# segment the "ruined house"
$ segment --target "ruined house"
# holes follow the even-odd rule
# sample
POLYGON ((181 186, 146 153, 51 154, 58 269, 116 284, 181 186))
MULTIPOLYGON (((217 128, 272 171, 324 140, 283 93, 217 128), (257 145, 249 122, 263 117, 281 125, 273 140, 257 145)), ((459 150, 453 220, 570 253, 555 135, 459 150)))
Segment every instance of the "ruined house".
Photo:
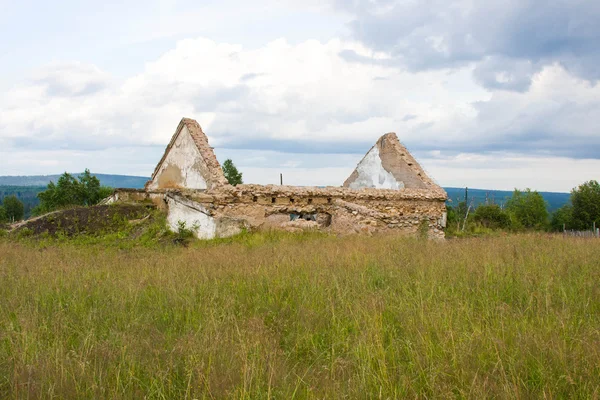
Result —
POLYGON ((315 229, 338 233, 361 233, 394 232, 409 234, 425 233, 431 238, 443 238, 446 221, 445 191, 429 178, 419 164, 399 141, 394 132, 383 135, 359 163, 354 171, 341 187, 303 187, 245 184, 234 186, 229 185, 201 127, 195 120, 184 118, 180 123, 144 190, 117 189, 108 202, 151 201, 166 211, 169 225, 175 231, 182 222, 200 238, 206 239, 230 236, 245 230, 276 229, 294 230, 315 229))

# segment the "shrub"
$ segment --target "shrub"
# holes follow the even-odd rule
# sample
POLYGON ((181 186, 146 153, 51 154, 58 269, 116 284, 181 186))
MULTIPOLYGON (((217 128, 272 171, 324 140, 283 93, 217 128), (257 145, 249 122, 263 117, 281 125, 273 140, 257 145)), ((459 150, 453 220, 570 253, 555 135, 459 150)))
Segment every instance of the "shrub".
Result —
POLYGON ((483 226, 487 228, 496 229, 505 229, 510 228, 511 224, 511 220, 509 214, 502 210, 499 205, 493 204, 489 205, 482 205, 478 207, 475 211, 474 216, 474 220, 483 226))
POLYGON ((548 223, 548 214, 546 202, 540 193, 528 189, 521 191, 515 189, 512 196, 507 202, 506 206, 507 210, 511 215, 512 223, 514 227, 528 229, 545 229, 548 223))

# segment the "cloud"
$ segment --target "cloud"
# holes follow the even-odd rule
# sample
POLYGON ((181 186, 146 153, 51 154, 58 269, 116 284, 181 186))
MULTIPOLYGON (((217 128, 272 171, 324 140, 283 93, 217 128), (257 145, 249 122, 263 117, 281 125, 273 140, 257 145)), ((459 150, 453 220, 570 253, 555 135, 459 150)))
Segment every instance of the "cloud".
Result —
MULTIPOLYGON (((578 77, 591 81, 600 80, 600 26, 597 22, 600 18, 600 2, 580 0, 493 0, 485 1, 455 0, 433 0, 415 1, 393 0, 335 0, 337 8, 354 15, 349 25, 352 36, 373 50, 389 54, 390 62, 413 71, 444 68, 456 68, 469 63, 479 63, 474 76, 485 88, 522 91, 527 89, 534 74, 544 66, 558 64, 578 77)), ((346 53, 344 57, 360 62, 382 62, 346 53)))
MULTIPOLYGON (((32 72, 29 80, 18 84, 0 98, 0 169, 9 172, 14 155, 30 158, 37 154, 70 154, 83 165, 71 170, 80 170, 94 163, 90 158, 100 156, 104 164, 115 162, 110 171, 127 173, 125 149, 136 149, 135 174, 149 175, 158 157, 154 155, 167 144, 180 118, 197 118, 219 153, 234 152, 250 159, 255 152, 270 151, 279 154, 277 160, 267 153, 262 159, 278 163, 272 168, 287 168, 294 164, 297 174, 312 169, 337 168, 336 177, 345 178, 341 172, 353 169, 358 160, 382 134, 394 130, 411 151, 424 158, 426 168, 430 161, 450 156, 450 164, 462 162, 458 155, 477 153, 486 160, 493 160, 505 153, 515 154, 528 160, 543 158, 600 159, 600 86, 578 77, 560 63, 545 65, 503 57, 488 57, 476 66, 466 65, 452 69, 432 69, 410 72, 382 61, 381 65, 349 61, 340 55, 349 52, 361 56, 385 61, 386 57, 360 43, 336 39, 325 42, 310 40, 295 44, 279 39, 255 48, 198 38, 183 40, 131 77, 118 79, 92 65, 80 63, 55 63, 32 72), (486 91, 472 77, 488 85, 510 90, 486 91), (140 171, 140 160, 144 153, 147 172, 140 171)), ((271 165, 247 165, 259 171, 271 165)), ((471 162, 464 168, 475 168, 479 164, 471 162)), ((448 174, 442 171, 433 173, 447 178, 448 174)), ((72 161, 59 164, 66 169, 72 161)), ((297 181, 306 183, 307 177, 297 181)))
POLYGON ((44 87, 46 91, 46 95, 50 97, 66 97, 90 95, 98 92, 106 88, 109 83, 109 76, 93 65, 74 62, 72 63, 56 63, 50 64, 36 71, 32 79, 33 83, 44 87))

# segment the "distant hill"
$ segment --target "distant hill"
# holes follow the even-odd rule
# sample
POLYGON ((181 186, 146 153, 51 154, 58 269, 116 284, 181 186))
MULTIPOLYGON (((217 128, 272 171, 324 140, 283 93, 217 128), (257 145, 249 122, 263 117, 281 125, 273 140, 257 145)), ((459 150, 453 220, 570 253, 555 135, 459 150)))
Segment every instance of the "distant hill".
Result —
MULTIPOLYGON (((123 175, 101 174, 96 174, 92 172, 100 181, 102 185, 103 185, 115 188, 131 188, 142 189, 149 178, 145 177, 123 175)), ((56 182, 60 176, 60 174, 55 175, 20 176, 0 176, 0 186, 46 186, 51 181, 56 182)), ((74 173, 73 176, 77 176, 81 173, 74 173)))
MULTIPOLYGON (((468 190, 469 202, 474 201, 475 206, 486 202, 486 198, 490 202, 502 205, 512 196, 512 191, 489 190, 481 189, 473 189, 469 188, 468 190)), ((570 197, 570 193, 546 192, 539 192, 544 198, 548 204, 548 210, 551 212, 555 211, 568 202, 570 197)), ((449 201, 451 199, 450 205, 457 205, 459 202, 464 201, 465 195, 465 188, 444 188, 448 194, 449 201)))
MULTIPOLYGON (((46 175, 44 176, 0 176, 0 202, 4 197, 14 194, 26 204, 26 209, 30 209, 38 204, 37 193, 44 190, 47 184, 51 181, 56 182, 60 175, 46 175)), ((102 174, 93 174, 100 180, 102 185, 117 188, 131 188, 142 189, 149 178, 137 176, 102 174)), ((508 191, 477 189, 473 189, 469 188, 469 198, 474 200, 476 206, 485 202, 486 200, 500 204, 504 204, 508 198, 512 197, 512 191, 508 191)), ((540 192, 547 202, 549 211, 553 212, 568 202, 570 193, 540 192)), ((465 192, 464 188, 444 188, 448 194, 450 200, 449 205, 455 205, 464 200, 465 192)))

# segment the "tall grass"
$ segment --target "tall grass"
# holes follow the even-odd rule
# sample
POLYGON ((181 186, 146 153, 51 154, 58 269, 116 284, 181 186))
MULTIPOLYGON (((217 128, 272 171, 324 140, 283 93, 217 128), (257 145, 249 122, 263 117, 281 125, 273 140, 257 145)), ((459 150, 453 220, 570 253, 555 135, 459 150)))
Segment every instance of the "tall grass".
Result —
POLYGON ((431 242, 389 237, 344 237, 272 235, 247 235, 239 239, 216 243, 199 243, 188 248, 126 248, 58 243, 41 247, 0 239, 0 398, 237 398, 244 399, 267 398, 600 398, 600 241, 541 236, 520 236, 431 242))

